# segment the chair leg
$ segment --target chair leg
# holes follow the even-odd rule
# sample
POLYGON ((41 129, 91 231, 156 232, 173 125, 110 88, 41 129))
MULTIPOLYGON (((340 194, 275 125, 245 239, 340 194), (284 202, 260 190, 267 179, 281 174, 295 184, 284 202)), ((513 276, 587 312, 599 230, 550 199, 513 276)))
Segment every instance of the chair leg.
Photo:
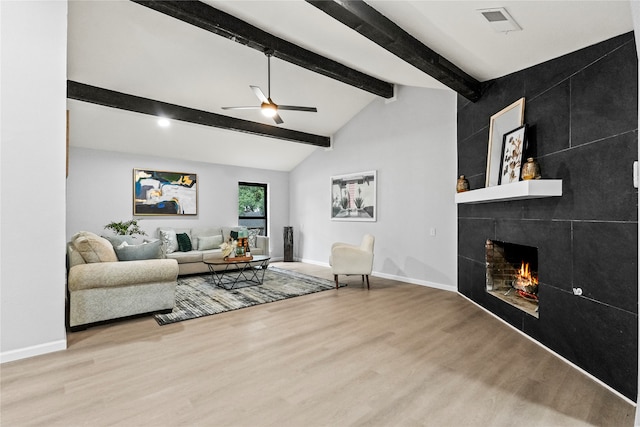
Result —
POLYGON ((367 289, 370 289, 369 278, 368 274, 367 276, 366 274, 367 289))
POLYGON ((336 286, 336 291, 339 287, 338 282, 338 275, 334 275, 334 278, 336 286))

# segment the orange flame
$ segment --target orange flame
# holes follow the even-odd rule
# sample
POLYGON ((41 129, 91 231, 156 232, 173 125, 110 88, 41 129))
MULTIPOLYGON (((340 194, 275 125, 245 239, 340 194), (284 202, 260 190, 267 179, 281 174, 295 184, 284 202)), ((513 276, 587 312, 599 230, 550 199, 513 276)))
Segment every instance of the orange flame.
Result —
POLYGON ((534 276, 532 276, 530 269, 529 263, 525 263, 524 260, 521 265, 520 272, 520 277, 527 280, 531 283, 535 285, 538 285, 538 278, 534 276))

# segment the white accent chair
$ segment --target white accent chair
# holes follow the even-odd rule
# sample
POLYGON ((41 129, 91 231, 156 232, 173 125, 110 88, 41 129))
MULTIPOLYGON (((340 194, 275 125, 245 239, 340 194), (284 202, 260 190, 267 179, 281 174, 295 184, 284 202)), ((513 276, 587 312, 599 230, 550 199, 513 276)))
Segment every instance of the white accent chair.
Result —
POLYGON ((331 250, 331 254, 329 262, 332 268, 336 285, 336 289, 338 289, 338 275, 361 275, 363 284, 366 276, 367 288, 370 289, 369 280, 369 276, 372 271, 373 259, 374 255, 373 253, 375 237, 367 233, 363 238, 362 243, 358 246, 345 243, 333 243, 331 250))

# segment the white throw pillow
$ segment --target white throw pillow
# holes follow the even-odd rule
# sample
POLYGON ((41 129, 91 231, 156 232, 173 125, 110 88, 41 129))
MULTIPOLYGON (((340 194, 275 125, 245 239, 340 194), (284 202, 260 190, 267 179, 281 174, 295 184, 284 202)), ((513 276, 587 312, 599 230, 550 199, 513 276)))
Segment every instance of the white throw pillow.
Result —
POLYGON ((202 236, 198 237, 198 250, 204 250, 215 249, 219 248, 222 243, 223 243, 223 239, 222 235, 217 235, 215 236, 202 236))
POLYGON ((174 252, 178 250, 178 243, 176 234, 175 230, 171 229, 163 229, 159 230, 160 238, 165 254, 169 254, 174 252))

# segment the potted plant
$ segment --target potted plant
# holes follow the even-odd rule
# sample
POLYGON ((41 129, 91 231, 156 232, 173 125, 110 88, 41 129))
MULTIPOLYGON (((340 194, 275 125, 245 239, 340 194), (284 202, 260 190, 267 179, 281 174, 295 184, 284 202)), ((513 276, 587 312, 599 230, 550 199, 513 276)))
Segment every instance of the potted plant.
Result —
POLYGON ((106 229, 112 230, 116 235, 146 235, 146 232, 140 228, 136 219, 130 219, 132 220, 121 222, 112 222, 104 226, 105 230, 106 229))

